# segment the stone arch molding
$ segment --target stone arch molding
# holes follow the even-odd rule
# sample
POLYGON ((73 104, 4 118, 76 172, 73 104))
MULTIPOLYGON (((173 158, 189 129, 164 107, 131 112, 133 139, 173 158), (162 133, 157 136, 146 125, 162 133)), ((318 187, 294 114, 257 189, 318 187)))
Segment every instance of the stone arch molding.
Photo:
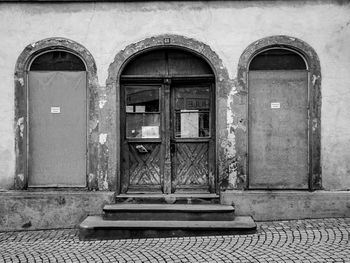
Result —
POLYGON ((27 87, 27 74, 30 64, 35 57, 42 52, 59 49, 70 52, 82 59, 86 67, 87 75, 87 89, 88 97, 87 101, 88 121, 89 128, 87 130, 88 137, 87 148, 88 153, 87 164, 87 186, 90 188, 97 188, 97 169, 98 165, 94 154, 99 146, 94 139, 94 134, 98 133, 98 115, 96 109, 97 93, 98 83, 96 71, 96 65, 93 57, 89 51, 82 45, 74 41, 63 38, 47 38, 28 45, 22 52, 18 58, 16 63, 14 77, 15 83, 15 145, 16 163, 14 188, 19 190, 27 188, 28 181, 27 162, 27 87))
POLYGON ((113 125, 106 125, 106 132, 111 139, 108 144, 109 156, 115 156, 115 164, 110 157, 109 168, 111 172, 116 171, 115 184, 117 193, 119 192, 120 180, 120 141, 119 132, 120 128, 119 123, 120 115, 119 106, 120 74, 128 62, 133 58, 141 53, 155 49, 167 48, 171 47, 186 50, 195 54, 201 57, 211 66, 215 76, 216 102, 216 156, 218 181, 217 186, 228 177, 226 166, 228 158, 226 146, 230 144, 227 141, 227 121, 226 117, 227 111, 227 95, 231 88, 228 73, 218 55, 207 45, 194 39, 182 36, 166 34, 148 38, 133 44, 128 45, 125 49, 121 51, 115 56, 114 60, 110 65, 108 72, 108 77, 106 83, 107 98, 116 98, 118 103, 112 103, 107 115, 113 120, 117 120, 117 122, 108 123, 113 125))
MULTIPOLYGON (((309 139, 309 157, 310 161, 309 184, 310 190, 315 190, 322 189, 321 170, 320 142, 321 136, 321 73, 320 62, 317 54, 313 48, 305 42, 297 38, 283 35, 271 36, 257 40, 248 46, 241 55, 238 66, 237 79, 238 84, 237 89, 237 95, 239 100, 243 102, 239 119, 246 124, 244 128, 247 131, 248 123, 248 95, 249 89, 247 80, 248 76, 249 64, 256 55, 269 48, 274 47, 288 48, 294 50, 303 56, 306 61, 308 67, 309 77, 310 106, 309 139)), ((236 133, 236 140, 242 142, 237 149, 237 158, 241 160, 241 166, 237 173, 240 180, 239 188, 244 189, 247 185, 247 172, 248 162, 247 158, 248 132, 236 133)))

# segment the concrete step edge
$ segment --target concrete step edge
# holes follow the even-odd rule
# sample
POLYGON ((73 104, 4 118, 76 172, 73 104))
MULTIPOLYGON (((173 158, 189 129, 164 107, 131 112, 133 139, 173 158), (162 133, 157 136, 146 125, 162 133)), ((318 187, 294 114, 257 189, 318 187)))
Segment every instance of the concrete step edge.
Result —
POLYGON ((131 212, 129 211, 156 212, 154 211, 164 212, 168 211, 175 212, 206 212, 208 213, 213 212, 217 213, 218 212, 234 212, 234 206, 215 204, 208 204, 204 205, 200 204, 173 204, 169 205, 163 204, 109 204, 104 206, 103 211, 109 213, 125 211, 131 212))
POLYGON ((119 220, 121 221, 113 220, 103 220, 102 216, 89 216, 79 225, 80 229, 105 229, 109 228, 114 229, 233 229, 252 230, 256 230, 256 224, 251 216, 237 216, 234 220, 230 221, 167 221, 159 220, 151 221, 129 220, 119 220))

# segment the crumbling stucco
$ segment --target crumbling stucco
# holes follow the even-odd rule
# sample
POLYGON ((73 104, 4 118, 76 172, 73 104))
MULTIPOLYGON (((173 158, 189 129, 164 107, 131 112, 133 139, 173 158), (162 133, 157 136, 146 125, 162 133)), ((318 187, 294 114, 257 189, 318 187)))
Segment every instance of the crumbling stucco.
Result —
POLYGON ((114 201, 114 192, 96 192, 74 191, 59 191, 55 192, 47 191, 11 191, 7 192, 0 192, 0 230, 21 230, 63 228, 74 228, 88 215, 100 214, 104 205, 114 201))

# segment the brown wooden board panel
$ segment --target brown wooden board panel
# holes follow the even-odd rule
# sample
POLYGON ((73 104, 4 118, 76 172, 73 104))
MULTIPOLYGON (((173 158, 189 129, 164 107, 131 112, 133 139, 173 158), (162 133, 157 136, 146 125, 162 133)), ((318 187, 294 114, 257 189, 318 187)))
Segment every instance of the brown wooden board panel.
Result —
POLYGON ((161 175, 160 164, 160 155, 161 143, 128 143, 129 165, 129 187, 134 186, 140 186, 138 187, 147 186, 158 186, 159 190, 163 179, 161 175), (141 152, 138 150, 138 146, 142 146, 147 152, 141 152))
POLYGON ((159 85, 123 85, 121 92, 121 141, 122 148, 121 191, 122 193, 133 192, 161 192, 163 184, 163 161, 162 159, 164 148, 161 142, 163 136, 162 113, 159 112, 163 95, 159 85))
POLYGON ((200 75, 213 74, 212 70, 208 64, 207 63, 203 63, 203 59, 194 55, 190 53, 184 52, 180 52, 177 50, 169 50, 167 53, 168 57, 169 71, 169 75, 173 76, 182 75, 200 75))
POLYGON ((163 76, 167 75, 167 64, 166 55, 164 51, 160 50, 156 50, 156 51, 146 53, 139 56, 135 59, 130 62, 124 70, 122 74, 125 75, 142 75, 159 76, 163 76))
POLYGON ((86 72, 51 71, 47 72, 29 72, 29 86, 28 90, 29 108, 29 149, 28 158, 29 186, 86 186, 86 121, 87 117, 86 112, 86 72))
POLYGON ((298 70, 288 71, 278 70, 276 71, 249 71, 249 141, 248 145, 249 157, 249 187, 263 189, 267 188, 272 189, 308 189, 308 125, 308 72, 304 70, 298 70))
POLYGON ((203 189, 209 191, 209 182, 208 155, 209 147, 207 142, 195 143, 197 142, 191 142, 187 143, 176 143, 175 150, 173 157, 173 169, 174 167, 172 184, 174 189, 178 190, 182 188, 195 190, 196 188, 203 189))

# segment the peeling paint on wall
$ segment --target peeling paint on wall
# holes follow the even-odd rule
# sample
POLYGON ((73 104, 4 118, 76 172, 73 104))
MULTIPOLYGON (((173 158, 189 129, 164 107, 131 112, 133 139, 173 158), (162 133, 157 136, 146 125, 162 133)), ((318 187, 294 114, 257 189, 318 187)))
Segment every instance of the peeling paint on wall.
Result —
POLYGON ((23 138, 24 124, 24 117, 20 117, 17 122, 17 126, 19 127, 20 133, 20 137, 23 138))
POLYGON ((18 178, 22 181, 24 181, 24 175, 22 174, 18 174, 18 178))
POLYGON ((17 174, 14 179, 14 185, 15 189, 24 189, 25 185, 26 181, 25 183, 25 178, 24 174, 17 174))
POLYGON ((107 99, 103 98, 101 98, 99 102, 99 108, 102 109, 106 103, 107 101, 107 99))
POLYGON ((93 119, 89 121, 89 126, 90 132, 91 132, 97 129, 99 124, 99 120, 97 119, 93 119))
POLYGON ((231 189, 235 188, 237 184, 236 183, 237 179, 236 160, 235 137, 235 132, 237 125, 235 125, 235 113, 233 107, 234 102, 233 100, 235 94, 238 94, 234 86, 231 91, 228 95, 227 106, 227 139, 226 144, 222 146, 226 149, 226 156, 228 179, 228 188, 231 189))
POLYGON ((320 76, 312 75, 312 83, 314 87, 316 82, 320 77, 320 76))
POLYGON ((107 134, 103 133, 102 132, 99 136, 99 143, 103 145, 104 144, 106 143, 107 139, 107 134))
POLYGON ((98 190, 98 182, 97 182, 98 180, 96 175, 91 173, 88 176, 88 189, 91 190, 98 190))
POLYGON ((22 87, 23 85, 24 87, 24 82, 23 78, 17 78, 17 79, 22 87))
POLYGON ((105 177, 105 179, 103 183, 103 190, 108 190, 108 186, 107 177, 105 177))

